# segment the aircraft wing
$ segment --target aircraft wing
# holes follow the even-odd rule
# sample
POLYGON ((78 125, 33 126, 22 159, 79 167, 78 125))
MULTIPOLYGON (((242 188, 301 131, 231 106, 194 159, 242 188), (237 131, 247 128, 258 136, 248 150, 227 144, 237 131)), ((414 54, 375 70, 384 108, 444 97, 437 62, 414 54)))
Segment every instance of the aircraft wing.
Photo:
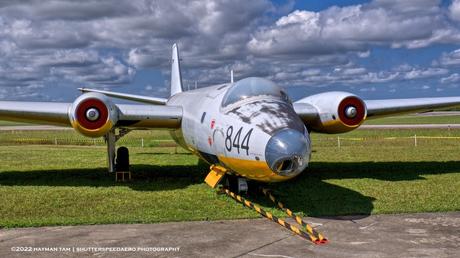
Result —
POLYGON ((28 102, 6 101, 0 101, 0 120, 16 121, 40 124, 48 124, 62 126, 71 126, 69 118, 68 111, 72 103, 62 103, 40 102, 28 102))
MULTIPOLYGON (((366 100, 364 100, 367 111, 367 118, 376 118, 384 116, 408 113, 417 112, 424 112, 444 108, 460 107, 460 97, 439 97, 437 98, 421 98, 399 99, 366 100)), ((295 102, 293 105, 296 112, 301 118, 305 122, 316 119, 321 115, 321 108, 311 103, 295 102)))
POLYGON ((404 113, 416 112, 429 111, 442 108, 446 108, 460 106, 460 97, 440 97, 436 98, 424 98, 402 99, 371 100, 364 100, 367 108, 367 118, 377 118, 381 116, 385 116, 404 113))
MULTIPOLYGON (((4 120, 24 122, 40 124, 46 124, 62 126, 72 126, 69 117, 71 110, 72 103, 33 102, 0 101, 0 120, 4 120)), ((163 128, 179 128, 182 116, 182 108, 174 106, 137 105, 136 105, 126 105, 116 104, 118 120, 115 126, 120 127, 136 129, 163 128)))
POLYGON ((182 108, 177 106, 166 106, 144 105, 125 105, 119 104, 117 106, 120 112, 119 115, 119 119, 116 125, 120 127, 138 129, 161 128, 179 128, 181 124, 182 114, 182 108))

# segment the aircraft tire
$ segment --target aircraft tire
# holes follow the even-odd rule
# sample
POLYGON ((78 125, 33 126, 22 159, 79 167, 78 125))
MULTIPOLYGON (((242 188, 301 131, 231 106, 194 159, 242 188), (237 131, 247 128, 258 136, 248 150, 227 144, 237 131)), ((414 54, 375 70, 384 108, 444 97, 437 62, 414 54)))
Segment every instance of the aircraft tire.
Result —
POLYGON ((233 175, 226 175, 225 182, 225 187, 229 189, 230 191, 238 193, 238 177, 233 175))
POLYGON ((129 171, 129 165, 130 167, 129 160, 129 151, 127 147, 122 146, 117 149, 116 162, 116 171, 129 171))

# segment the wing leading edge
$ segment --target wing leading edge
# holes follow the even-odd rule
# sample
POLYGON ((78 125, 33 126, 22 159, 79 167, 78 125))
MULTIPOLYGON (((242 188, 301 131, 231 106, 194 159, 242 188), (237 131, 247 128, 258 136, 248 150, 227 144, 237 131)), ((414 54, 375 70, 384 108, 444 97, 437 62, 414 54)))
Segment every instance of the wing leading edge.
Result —
POLYGON ((402 99, 371 100, 364 100, 367 108, 367 118, 377 118, 383 116, 414 112, 429 111, 442 108, 450 108, 460 106, 460 97, 440 97, 436 98, 424 98, 402 99))
MULTIPOLYGON (((39 124, 46 124, 71 127, 69 114, 72 103, 33 102, 0 101, 0 120, 16 121, 39 124)), ((175 106, 132 105, 126 105, 118 104, 116 106, 118 110, 118 121, 115 127, 120 127, 136 129, 167 128, 176 128, 180 127, 182 116, 182 108, 175 106)))

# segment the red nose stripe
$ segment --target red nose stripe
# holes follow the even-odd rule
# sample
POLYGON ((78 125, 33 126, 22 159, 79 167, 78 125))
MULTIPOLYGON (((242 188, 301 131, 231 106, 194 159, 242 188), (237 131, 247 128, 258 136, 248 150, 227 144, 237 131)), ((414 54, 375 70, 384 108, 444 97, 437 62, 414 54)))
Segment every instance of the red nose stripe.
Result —
POLYGON ((108 109, 106 105, 102 101, 98 99, 90 98, 92 99, 87 99, 81 102, 78 106, 76 112, 76 118, 79 124, 86 129, 93 130, 98 129, 104 126, 108 118, 108 109), (86 118, 86 111, 91 108, 96 108, 99 112, 99 118, 95 121, 91 121, 86 118))
POLYGON ((360 124, 364 118, 365 116, 365 108, 364 104, 359 98, 351 96, 344 99, 340 104, 338 110, 339 117, 342 122, 349 126, 355 126, 360 124), (348 118, 346 115, 346 108, 350 106, 354 106, 357 110, 357 115, 353 118, 348 118))

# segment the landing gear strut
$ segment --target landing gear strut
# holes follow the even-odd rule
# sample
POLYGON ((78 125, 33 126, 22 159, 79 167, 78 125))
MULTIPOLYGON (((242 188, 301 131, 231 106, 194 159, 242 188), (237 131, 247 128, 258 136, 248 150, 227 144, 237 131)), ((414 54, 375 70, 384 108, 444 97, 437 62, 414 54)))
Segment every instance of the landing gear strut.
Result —
POLYGON ((116 142, 131 130, 120 128, 117 135, 115 129, 111 129, 104 137, 107 145, 108 163, 108 172, 113 173, 117 171, 129 171, 129 155, 127 147, 120 147, 117 152, 117 156, 115 153, 116 147, 116 142), (119 167, 123 169, 124 170, 120 170, 119 167))
POLYGON ((108 172, 110 173, 114 173, 115 171, 115 156, 116 140, 115 129, 113 129, 107 133, 104 137, 107 145, 108 161, 108 172))

